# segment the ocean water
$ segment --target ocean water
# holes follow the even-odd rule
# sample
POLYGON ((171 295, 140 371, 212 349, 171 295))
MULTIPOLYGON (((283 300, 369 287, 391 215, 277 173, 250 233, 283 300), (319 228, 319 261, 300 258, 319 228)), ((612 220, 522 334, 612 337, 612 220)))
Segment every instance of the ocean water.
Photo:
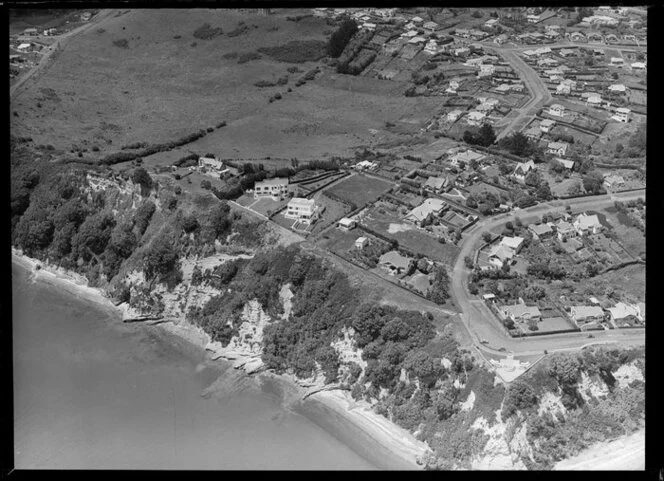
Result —
POLYGON ((268 383, 261 384, 221 363, 208 361, 203 350, 157 328, 136 324, 123 324, 113 312, 48 284, 29 281, 29 271, 16 264, 12 264, 14 382, 14 431, 16 468, 35 469, 372 469, 390 464, 383 454, 360 449, 352 432, 344 442, 343 420, 329 417, 312 403, 300 411, 286 407, 280 392, 268 383))

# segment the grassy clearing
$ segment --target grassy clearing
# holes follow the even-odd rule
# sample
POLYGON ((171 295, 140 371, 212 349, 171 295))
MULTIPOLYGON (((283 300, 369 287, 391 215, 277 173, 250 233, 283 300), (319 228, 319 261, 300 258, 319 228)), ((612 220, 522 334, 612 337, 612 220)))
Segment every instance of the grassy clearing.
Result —
POLYGON ((325 50, 326 42, 322 40, 310 40, 308 41, 294 40, 283 45, 272 47, 261 47, 257 51, 277 61, 289 63, 301 63, 315 61, 319 60, 326 55, 325 50))
POLYGON ((335 185, 326 191, 335 195, 354 204, 358 207, 362 206, 377 199, 391 188, 392 184, 383 180, 361 175, 355 175, 335 185))

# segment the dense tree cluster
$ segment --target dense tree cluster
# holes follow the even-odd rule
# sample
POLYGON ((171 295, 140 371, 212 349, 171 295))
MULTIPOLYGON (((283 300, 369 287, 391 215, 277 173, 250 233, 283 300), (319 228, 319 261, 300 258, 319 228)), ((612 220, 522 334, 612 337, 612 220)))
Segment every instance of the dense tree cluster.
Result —
POLYGON ((354 20, 348 18, 343 20, 337 29, 332 33, 327 46, 327 52, 330 57, 334 58, 338 58, 342 53, 349 41, 358 30, 358 26, 354 20))

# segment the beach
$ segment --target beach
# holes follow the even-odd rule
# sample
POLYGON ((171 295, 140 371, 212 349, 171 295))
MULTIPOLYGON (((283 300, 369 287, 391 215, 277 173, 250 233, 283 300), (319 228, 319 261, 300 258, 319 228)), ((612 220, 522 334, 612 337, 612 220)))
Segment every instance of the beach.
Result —
MULTIPOLYGON (((405 430, 370 410, 367 402, 354 402, 347 391, 322 391, 311 394, 311 389, 303 386, 288 374, 280 375, 264 371, 247 377, 256 385, 263 388, 267 385, 280 391, 282 400, 290 409, 306 417, 379 467, 385 469, 422 469, 416 459, 427 450, 427 446, 405 430)), ((46 283, 96 304, 116 316, 126 316, 127 309, 124 305, 116 306, 96 288, 91 288, 82 276, 46 265, 42 262, 28 257, 18 250, 12 249, 12 261, 31 271, 33 280, 46 283), (42 266, 37 270, 36 265, 42 266)), ((163 331, 176 336, 203 350, 210 344, 210 338, 203 330, 180 319, 174 319, 148 328, 163 331)), ((228 366, 228 361, 221 359, 215 362, 228 366)))

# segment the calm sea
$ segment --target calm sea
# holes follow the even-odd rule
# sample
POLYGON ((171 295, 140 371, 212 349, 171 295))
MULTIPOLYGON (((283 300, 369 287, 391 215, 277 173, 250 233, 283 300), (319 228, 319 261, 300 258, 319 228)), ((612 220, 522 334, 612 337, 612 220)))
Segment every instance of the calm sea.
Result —
POLYGON ((382 454, 359 449, 353 433, 344 441, 343 422, 312 403, 299 412, 285 407, 279 391, 266 382, 262 385, 224 365, 206 360, 204 351, 157 328, 135 324, 123 324, 113 312, 42 282, 30 282, 29 271, 16 264, 12 264, 14 352, 15 466, 19 468, 134 469, 370 469, 390 464, 382 454), (217 387, 211 395, 201 395, 213 382, 217 387))

